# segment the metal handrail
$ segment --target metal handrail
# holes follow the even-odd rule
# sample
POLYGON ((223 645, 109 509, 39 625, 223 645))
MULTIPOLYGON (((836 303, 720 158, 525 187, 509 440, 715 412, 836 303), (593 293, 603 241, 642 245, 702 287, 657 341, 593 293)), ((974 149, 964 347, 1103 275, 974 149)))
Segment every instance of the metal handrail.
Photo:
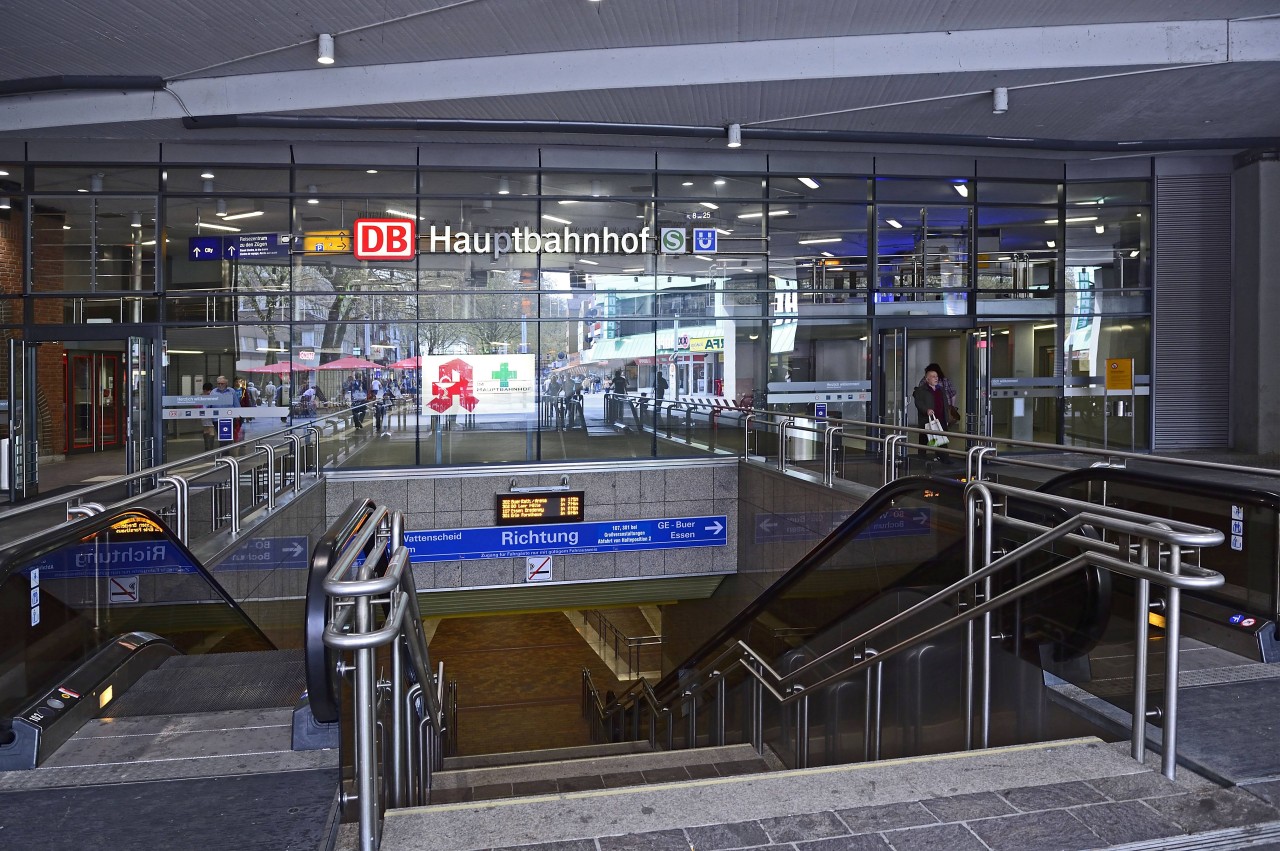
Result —
POLYGON ((380 842, 382 783, 388 768, 379 761, 378 732, 381 695, 389 692, 390 776, 385 793, 394 807, 426 803, 433 771, 440 769, 449 733, 442 704, 443 668, 434 677, 417 601, 417 591, 404 542, 404 515, 378 505, 352 536, 321 583, 330 608, 322 639, 327 647, 353 654, 355 664, 343 668, 354 680, 356 802, 359 814, 359 838, 361 851, 374 851, 380 842), (376 651, 389 645, 393 646, 391 680, 379 683, 376 651), (388 606, 379 624, 374 624, 378 603, 388 606))
MULTIPOLYGON (((691 747, 696 736, 696 695, 714 688, 723 691, 725 674, 741 668, 753 679, 752 739, 758 750, 762 747, 758 703, 760 691, 767 692, 782 706, 796 705, 796 766, 806 766, 808 694, 874 669, 875 678, 868 680, 867 724, 864 743, 868 760, 879 753, 879 675, 883 662, 962 625, 970 629, 968 647, 981 651, 976 661, 966 649, 965 690, 966 747, 972 747, 975 671, 977 666, 979 747, 987 747, 990 718, 991 665, 990 661, 991 613, 1090 565, 1135 579, 1138 587, 1135 632, 1134 705, 1131 750, 1135 760, 1145 757, 1147 605, 1150 582, 1166 586, 1166 685, 1163 711, 1162 773, 1172 779, 1176 770, 1178 647, 1181 591, 1219 587, 1225 582, 1221 573, 1181 563, 1181 549, 1220 545, 1225 536, 1217 529, 985 482, 970 482, 965 491, 969 546, 965 577, 784 675, 770 668, 751 647, 738 639, 700 667, 698 681, 684 684, 661 710, 683 701, 689 721, 691 747), (1088 543, 1082 552, 992 597, 991 577, 1062 539, 1088 543), (982 588, 976 604, 889 647, 876 650, 869 643, 893 627, 976 586, 982 588), (994 492, 1009 498, 1023 498, 1030 503, 1078 512, 1052 528, 995 513, 994 492), (997 523, 1009 523, 1021 530, 1040 530, 1041 534, 994 560, 992 530, 997 523), (1130 549, 1078 535, 1086 527, 1098 527, 1139 540, 1139 564, 1115 556, 1130 549), (834 666, 853 651, 852 661, 810 683, 795 682, 805 674, 834 666), (1151 565, 1152 546, 1159 552, 1163 543, 1168 553, 1167 571, 1151 565), (981 618, 980 640, 972 642, 972 626, 981 618), (980 531, 981 546, 974 548, 980 531)), ((642 680, 619 699, 616 712, 626 711, 625 697, 649 687, 642 680)))

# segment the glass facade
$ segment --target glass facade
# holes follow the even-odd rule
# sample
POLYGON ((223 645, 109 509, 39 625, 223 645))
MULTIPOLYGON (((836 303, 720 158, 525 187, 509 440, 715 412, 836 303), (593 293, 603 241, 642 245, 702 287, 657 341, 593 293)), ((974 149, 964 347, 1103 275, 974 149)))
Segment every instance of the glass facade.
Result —
POLYGON ((1152 189, 1147 181, 1008 180, 954 176, 698 171, 286 166, 245 162, 233 166, 0 164, 8 207, 0 210, 0 318, 10 338, 36 339, 42 455, 129 448, 131 466, 203 452, 201 422, 165 418, 170 397, 197 395, 218 375, 245 382, 258 401, 288 408, 285 420, 349 407, 351 379, 394 388, 401 401, 384 439, 349 463, 370 467, 629 458, 710 451, 609 426, 607 391, 619 375, 631 393, 812 412, 817 402, 846 419, 914 424, 909 395, 927 363, 941 363, 958 391, 963 427, 975 434, 1141 450, 1150 443, 1152 189), (357 218, 414 222, 418 238, 412 260, 357 260, 352 229, 357 218), (1119 401, 1107 395, 1104 378, 1108 358, 1132 358, 1136 389, 1119 401))

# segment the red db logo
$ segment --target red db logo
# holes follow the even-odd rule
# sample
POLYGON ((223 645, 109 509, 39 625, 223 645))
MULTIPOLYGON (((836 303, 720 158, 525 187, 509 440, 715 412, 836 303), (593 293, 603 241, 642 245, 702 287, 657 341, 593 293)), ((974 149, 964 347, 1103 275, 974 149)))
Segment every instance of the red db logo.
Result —
POLYGON ((361 260, 412 260, 415 253, 415 233, 414 222, 403 219, 359 219, 354 222, 355 247, 354 252, 355 258, 361 260))

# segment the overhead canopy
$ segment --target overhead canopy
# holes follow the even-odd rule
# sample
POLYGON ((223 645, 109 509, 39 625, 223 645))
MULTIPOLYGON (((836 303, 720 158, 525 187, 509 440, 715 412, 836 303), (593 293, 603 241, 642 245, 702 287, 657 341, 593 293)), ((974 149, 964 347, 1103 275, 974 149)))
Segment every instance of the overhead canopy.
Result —
POLYGON ((249 373, 264 373, 283 374, 293 372, 311 371, 314 367, 301 365, 291 361, 283 362, 239 369, 240 372, 249 373))
POLYGON ((316 369, 325 370, 364 369, 378 369, 383 368, 379 364, 354 356, 348 356, 329 362, 320 364, 316 369))

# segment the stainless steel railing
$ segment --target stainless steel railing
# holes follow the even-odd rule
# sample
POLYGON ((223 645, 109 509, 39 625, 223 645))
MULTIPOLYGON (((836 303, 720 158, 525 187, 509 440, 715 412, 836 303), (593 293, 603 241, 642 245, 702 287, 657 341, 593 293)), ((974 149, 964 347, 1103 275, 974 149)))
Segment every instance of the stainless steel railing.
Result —
POLYGON ((446 703, 457 706, 455 694, 445 695, 443 666, 433 672, 404 537, 404 516, 381 505, 356 532, 324 579, 323 588, 330 601, 323 641, 326 646, 345 655, 338 671, 353 680, 353 701, 355 789, 344 790, 344 804, 355 804, 358 810, 360 849, 372 851, 380 845, 382 814, 388 806, 401 807, 428 803, 432 774, 441 768, 451 725, 446 726, 446 703), (390 676, 380 681, 379 650, 385 648, 390 655, 390 676))
POLYGON ((763 702, 766 696, 794 714, 793 759, 796 767, 807 767, 810 735, 808 713, 810 697, 865 676, 864 759, 878 759, 881 733, 881 675, 883 663, 948 631, 962 627, 966 630, 963 694, 966 749, 989 745, 992 679, 992 613, 1091 565, 1135 580, 1136 586, 1131 754, 1142 762, 1146 748, 1148 610, 1151 583, 1165 587, 1165 698, 1159 714, 1162 721, 1162 773, 1172 780, 1176 772, 1180 612, 1180 591, 1220 587, 1224 581, 1222 574, 1183 563, 1182 551, 1220 545, 1224 538, 1220 530, 976 480, 966 487, 966 576, 893 616, 784 674, 775 670, 750 646, 738 640, 712 659, 684 673, 678 695, 663 704, 654 697, 641 701, 633 696, 653 692, 643 680, 627 692, 631 697, 603 708, 599 729, 614 729, 613 715, 648 711, 651 742, 662 722, 666 724, 668 743, 673 739, 671 720, 679 709, 689 723, 685 743, 692 748, 697 740, 699 698, 710 695, 713 715, 708 738, 715 744, 723 743, 726 676, 741 670, 751 689, 746 735, 759 752, 763 747, 763 702), (992 577, 1010 574, 1023 559, 1060 541, 1068 541, 1081 552, 992 596, 992 577), (885 634, 934 606, 959 603, 957 614, 887 647, 874 646, 885 634), (1048 507, 1067 513, 1068 519, 1051 527, 1008 516, 1011 503, 1048 507), (996 558, 993 530, 1003 525, 1034 537, 996 558), (1087 527, 1127 538, 1125 547, 1082 534, 1087 527))

